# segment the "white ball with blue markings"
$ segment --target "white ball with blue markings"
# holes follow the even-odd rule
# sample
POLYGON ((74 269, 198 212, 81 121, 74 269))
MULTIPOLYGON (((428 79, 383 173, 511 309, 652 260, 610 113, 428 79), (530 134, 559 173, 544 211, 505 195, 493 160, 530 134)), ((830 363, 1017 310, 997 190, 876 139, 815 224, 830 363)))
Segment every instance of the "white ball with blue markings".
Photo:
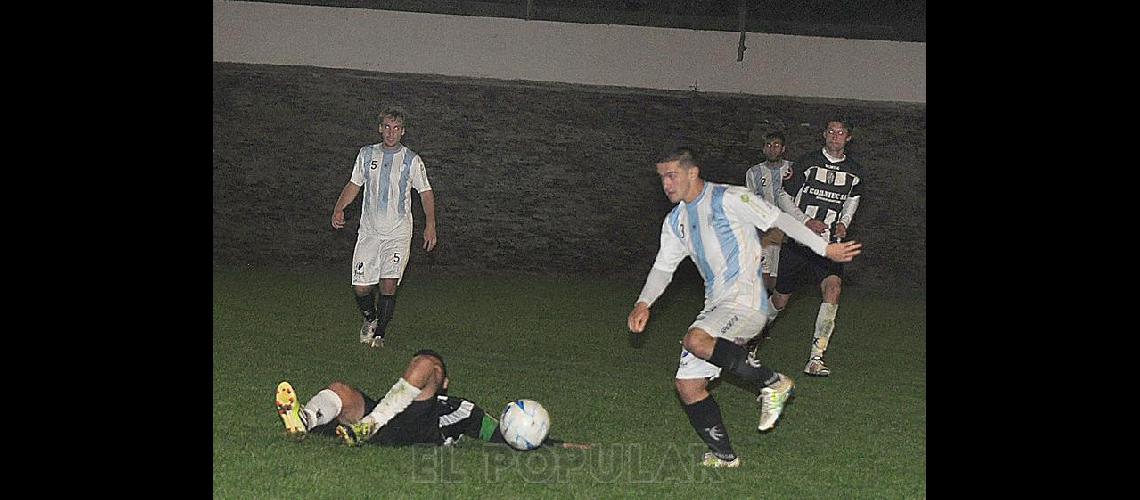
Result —
POLYGON ((551 422, 550 417, 546 409, 536 401, 527 399, 521 399, 509 402, 501 414, 499 424, 500 430, 507 444, 516 449, 525 451, 539 447, 548 434, 551 422))

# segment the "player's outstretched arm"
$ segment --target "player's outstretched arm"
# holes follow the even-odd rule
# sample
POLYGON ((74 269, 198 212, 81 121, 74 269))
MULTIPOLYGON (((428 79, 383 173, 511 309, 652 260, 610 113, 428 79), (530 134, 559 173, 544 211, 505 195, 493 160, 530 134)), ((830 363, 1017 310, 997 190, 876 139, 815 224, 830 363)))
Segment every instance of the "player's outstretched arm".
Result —
POLYGON ((833 243, 827 245, 826 250, 827 257, 831 260, 837 262, 850 262, 853 258, 861 253, 862 244, 852 241, 847 242, 833 243))

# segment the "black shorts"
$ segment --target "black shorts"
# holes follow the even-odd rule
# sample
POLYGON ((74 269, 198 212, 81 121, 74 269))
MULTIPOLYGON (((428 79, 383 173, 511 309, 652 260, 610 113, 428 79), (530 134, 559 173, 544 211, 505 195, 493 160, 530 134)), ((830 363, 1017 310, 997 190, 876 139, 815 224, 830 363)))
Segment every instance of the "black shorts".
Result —
POLYGON ((844 264, 832 261, 815 253, 809 248, 797 242, 791 241, 782 246, 778 270, 778 274, 774 288, 779 294, 790 294, 803 285, 817 285, 830 275, 835 275, 842 280, 844 276, 844 264))
MULTIPOLYGON (((405 410, 398 414, 367 442, 380 445, 395 446, 421 444, 442 445, 449 441, 457 440, 465 434, 473 438, 479 438, 485 411, 471 401, 453 396, 437 395, 436 397, 421 401, 413 401, 405 410)), ((311 433, 329 434, 334 435, 338 423, 334 421, 311 429, 311 433)), ((365 403, 365 415, 370 414, 379 402, 362 392, 365 403)))

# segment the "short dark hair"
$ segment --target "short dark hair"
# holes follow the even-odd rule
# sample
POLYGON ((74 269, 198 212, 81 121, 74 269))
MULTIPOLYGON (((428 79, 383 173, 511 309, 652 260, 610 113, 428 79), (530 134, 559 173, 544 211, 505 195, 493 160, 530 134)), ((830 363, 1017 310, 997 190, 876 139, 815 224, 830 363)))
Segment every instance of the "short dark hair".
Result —
POLYGON ((826 130, 829 123, 837 122, 843 125, 844 128, 849 132, 853 132, 853 127, 849 119, 842 117, 832 117, 825 120, 824 125, 824 129, 826 130))
POLYGON ((786 145, 787 141, 783 133, 779 131, 774 131, 765 135, 765 142, 769 142, 776 139, 780 140, 781 143, 786 145))
POLYGON ((657 163, 666 163, 675 161, 679 161, 682 166, 686 168, 699 165, 697 159, 698 155, 694 148, 687 146, 679 146, 671 149, 659 156, 657 163))

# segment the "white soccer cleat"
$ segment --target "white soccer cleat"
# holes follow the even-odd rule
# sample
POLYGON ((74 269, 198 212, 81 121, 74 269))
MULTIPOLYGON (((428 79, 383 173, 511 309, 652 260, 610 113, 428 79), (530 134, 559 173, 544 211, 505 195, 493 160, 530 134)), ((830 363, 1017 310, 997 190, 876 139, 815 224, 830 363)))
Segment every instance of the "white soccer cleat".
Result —
POLYGON ((378 327, 378 319, 370 321, 366 320, 365 319, 359 333, 360 343, 372 345, 373 343, 373 338, 378 327))
POLYGON ((706 467, 719 468, 739 468, 741 461, 739 457, 737 457, 730 461, 719 458, 711 451, 705 453, 701 465, 706 467))
POLYGON ((376 348, 380 348, 384 347, 384 337, 380 335, 376 335, 371 339, 370 344, 369 342, 370 347, 376 348))
POLYGON ((772 429, 781 415, 785 405, 794 394, 794 380, 784 374, 778 374, 780 378, 775 384, 762 388, 757 399, 761 407, 758 430, 762 432, 772 429))
POLYGON ((804 372, 809 375, 821 377, 826 377, 830 375, 830 370, 824 363, 821 356, 812 356, 805 367, 804 372))

